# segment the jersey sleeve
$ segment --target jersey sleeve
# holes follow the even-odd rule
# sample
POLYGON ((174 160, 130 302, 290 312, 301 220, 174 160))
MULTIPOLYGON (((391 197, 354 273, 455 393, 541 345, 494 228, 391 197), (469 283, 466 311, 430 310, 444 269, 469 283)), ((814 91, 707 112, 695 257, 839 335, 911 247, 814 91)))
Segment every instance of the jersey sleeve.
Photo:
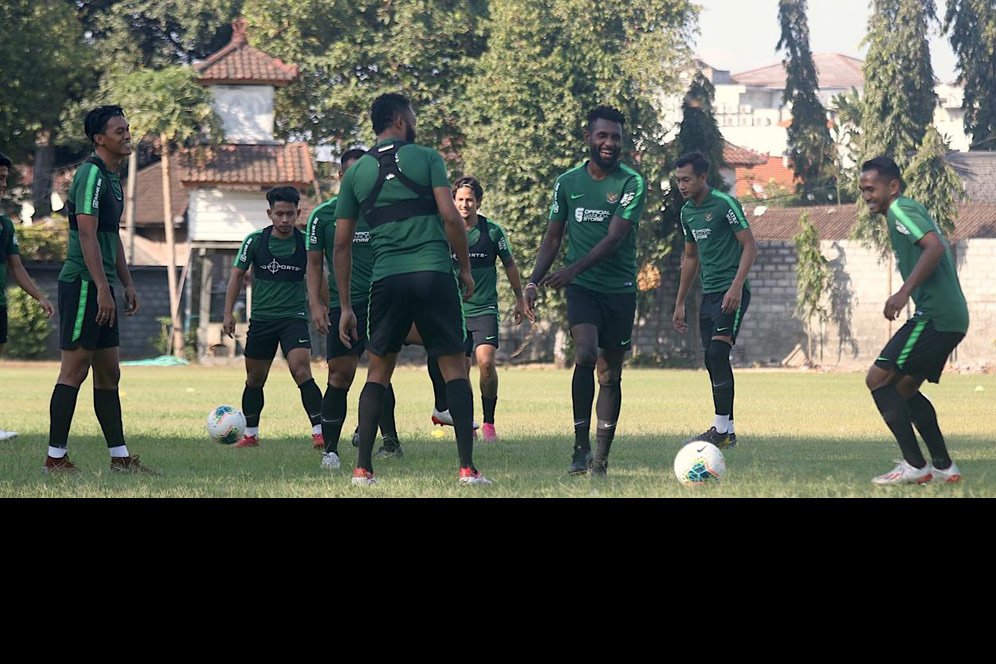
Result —
POLYGON ((687 204, 680 209, 680 221, 681 229, 683 233, 685 241, 690 243, 695 244, 696 242, 690 228, 687 223, 685 217, 687 204))
POLYGON ((512 259, 512 250, 506 234, 502 228, 497 224, 489 221, 489 231, 492 240, 496 245, 498 255, 504 260, 512 259))
POLYGON ((309 217, 307 224, 305 238, 306 250, 311 251, 320 252, 324 251, 325 230, 330 222, 334 224, 335 204, 334 202, 325 203, 315 208, 309 217))
POLYGON ((99 201, 102 188, 105 185, 99 166, 85 161, 80 167, 76 177, 80 179, 80 185, 76 188, 74 201, 76 214, 81 214, 97 216, 99 209, 99 201))
POLYGON ((431 150, 429 160, 429 167, 430 185, 433 189, 441 187, 450 187, 450 182, 444 162, 440 154, 434 150, 431 150))
POLYGON ((262 236, 262 232, 255 232, 247 236, 239 250, 233 263, 233 267, 246 271, 250 268, 255 256, 256 247, 262 236))
POLYGON ((899 233, 910 240, 913 244, 917 243, 928 233, 936 230, 935 224, 917 206, 909 205, 903 205, 902 201, 897 200, 890 209, 894 216, 894 222, 899 233))
POLYGON ((548 221, 563 222, 567 221, 568 208, 567 199, 567 194, 562 182, 562 178, 558 178, 554 187, 553 200, 548 221))
POLYGON ((627 180, 618 206, 614 214, 636 226, 645 204, 646 198, 646 186, 644 178, 636 172, 634 175, 627 180))
POLYGON ((728 196, 722 196, 729 208, 726 214, 726 219, 735 234, 750 227, 743 209, 739 201, 732 197, 728 196))
POLYGON ((4 251, 5 255, 15 255, 19 254, 19 246, 14 225, 12 221, 6 218, 0 217, 0 222, 10 231, 4 235, 6 235, 4 251))
MULTIPOLYGON (((341 183, 339 193, 337 198, 335 215, 337 219, 344 219, 357 220, 359 211, 359 203, 356 197, 354 189, 354 184, 357 161, 345 174, 341 183)), ((367 158, 365 156, 360 159, 367 158)))

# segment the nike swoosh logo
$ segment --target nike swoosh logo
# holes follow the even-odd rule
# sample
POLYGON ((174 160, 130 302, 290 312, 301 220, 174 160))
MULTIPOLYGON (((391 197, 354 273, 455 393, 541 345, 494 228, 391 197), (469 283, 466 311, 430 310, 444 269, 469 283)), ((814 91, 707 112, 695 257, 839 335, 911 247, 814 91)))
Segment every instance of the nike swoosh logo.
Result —
POLYGON ((300 339, 299 338, 298 343, 304 343, 310 341, 307 339, 300 339))
POLYGON ((580 194, 574 194, 570 196, 570 199, 573 200, 584 196, 586 194, 582 193, 580 194))
POLYGON ((629 345, 631 343, 631 339, 629 339, 620 343, 623 346, 629 345))
POLYGON ((722 332, 728 330, 729 328, 724 327, 722 328, 717 328, 717 333, 720 332, 722 332))
POLYGON ((575 421, 574 424, 574 426, 580 426, 588 423, 586 422, 588 421, 575 421))
POLYGON ((705 446, 702 447, 697 449, 696 452, 699 453, 703 452, 706 448, 705 446))
POLYGON ((490 340, 495 339, 498 337, 496 336, 489 336, 485 338, 487 339, 485 340, 490 340))

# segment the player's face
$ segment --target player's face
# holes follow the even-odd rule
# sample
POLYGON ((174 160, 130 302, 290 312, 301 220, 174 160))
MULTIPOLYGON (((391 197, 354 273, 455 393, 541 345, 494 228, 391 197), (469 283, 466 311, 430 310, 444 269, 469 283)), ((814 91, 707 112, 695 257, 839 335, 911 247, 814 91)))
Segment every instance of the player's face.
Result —
POLYGON ((461 187, 454 193, 454 203, 460 215, 465 221, 473 216, 477 211, 479 205, 472 187, 461 187))
POLYGON ((7 181, 9 173, 9 168, 6 166, 0 166, 0 198, 6 195, 7 185, 7 181))
POLYGON ((585 130, 585 139, 590 151, 590 157, 602 170, 610 170, 618 164, 621 155, 622 137, 622 125, 600 117, 595 122, 590 131, 585 130))
POLYGON ((675 170, 675 177, 679 191, 684 200, 696 198, 701 192, 706 185, 707 174, 697 175, 696 176, 693 165, 689 164, 675 170))
POLYGON ((274 231, 278 236, 285 237, 290 236, 293 230, 294 224, 298 217, 300 210, 295 204, 287 201, 276 201, 267 212, 268 216, 273 223, 274 227, 274 231))
POLYGON ((97 145, 101 146, 110 153, 117 156, 126 156, 132 153, 130 126, 123 116, 114 116, 107 122, 103 132, 95 135, 95 140, 97 145))
POLYGON ((881 176, 877 170, 863 171, 860 177, 859 186, 862 197, 872 214, 885 214, 891 201, 899 192, 899 180, 887 180, 881 176))

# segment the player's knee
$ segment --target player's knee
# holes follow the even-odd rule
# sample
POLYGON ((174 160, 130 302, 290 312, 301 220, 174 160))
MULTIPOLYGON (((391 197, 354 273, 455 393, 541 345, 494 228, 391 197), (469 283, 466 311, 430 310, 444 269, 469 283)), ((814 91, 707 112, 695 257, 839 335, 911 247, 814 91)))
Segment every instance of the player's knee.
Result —
POLYGON ((575 355, 575 363, 585 367, 593 367, 597 364, 598 358, 598 353, 597 348, 586 344, 576 346, 575 355))
POLYGON ((889 385, 892 381, 894 373, 873 365, 866 375, 865 383, 869 391, 874 391, 882 387, 889 385))
POLYGON ((598 375, 598 382, 601 388, 614 388, 619 386, 621 382, 621 371, 611 369, 604 371, 600 371, 598 375))
POLYGON ((706 352, 706 362, 707 366, 717 367, 729 363, 729 358, 732 347, 727 342, 713 339, 706 352))

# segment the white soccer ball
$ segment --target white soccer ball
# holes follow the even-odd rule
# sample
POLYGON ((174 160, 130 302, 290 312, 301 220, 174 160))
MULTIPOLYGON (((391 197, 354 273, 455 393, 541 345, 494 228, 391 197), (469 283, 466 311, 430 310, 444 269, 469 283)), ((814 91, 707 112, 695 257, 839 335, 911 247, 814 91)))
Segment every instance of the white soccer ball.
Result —
POLYGON ((244 433, 247 425, 245 417, 241 410, 228 405, 222 405, 212 410, 207 417, 207 432, 212 440, 221 444, 232 444, 238 441, 244 433))
POLYGON ((674 462, 674 471, 677 478, 682 484, 690 486, 698 486, 709 483, 718 483, 724 476, 726 472, 726 466, 724 458, 720 450, 713 444, 703 441, 693 441, 682 448, 676 456, 674 462))

